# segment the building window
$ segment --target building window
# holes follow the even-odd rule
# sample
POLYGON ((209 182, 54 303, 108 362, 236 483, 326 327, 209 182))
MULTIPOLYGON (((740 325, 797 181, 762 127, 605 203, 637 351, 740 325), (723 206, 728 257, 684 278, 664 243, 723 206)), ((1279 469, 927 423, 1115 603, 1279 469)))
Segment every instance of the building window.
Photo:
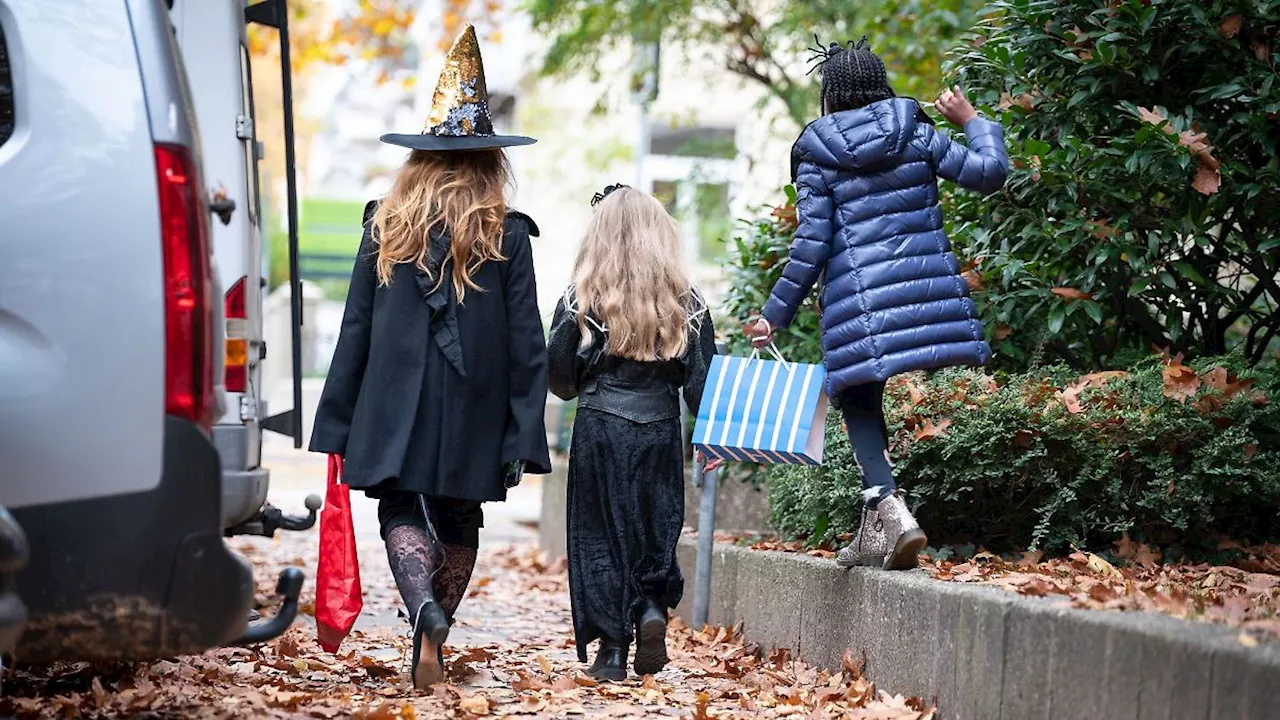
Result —
POLYGON ((736 141, 736 131, 732 128, 696 127, 670 127, 655 125, 651 131, 650 154, 683 157, 732 160, 737 156, 736 141))
POLYGON ((711 127, 673 127, 655 123, 650 128, 650 150, 645 165, 654 195, 681 224, 686 241, 686 259, 692 262, 715 263, 725 257, 733 225, 732 200, 741 170, 738 166, 735 129, 711 127))

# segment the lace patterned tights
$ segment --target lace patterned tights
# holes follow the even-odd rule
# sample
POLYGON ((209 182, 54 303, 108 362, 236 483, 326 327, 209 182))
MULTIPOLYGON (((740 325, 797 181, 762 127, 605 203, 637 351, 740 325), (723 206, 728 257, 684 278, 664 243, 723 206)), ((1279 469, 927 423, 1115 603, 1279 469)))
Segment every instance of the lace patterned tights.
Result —
POLYGON ((392 573, 411 620, 423 603, 429 600, 437 601, 451 621, 466 592, 477 556, 477 549, 436 541, 432 527, 416 525, 395 526, 387 533, 386 544, 388 558, 392 573))

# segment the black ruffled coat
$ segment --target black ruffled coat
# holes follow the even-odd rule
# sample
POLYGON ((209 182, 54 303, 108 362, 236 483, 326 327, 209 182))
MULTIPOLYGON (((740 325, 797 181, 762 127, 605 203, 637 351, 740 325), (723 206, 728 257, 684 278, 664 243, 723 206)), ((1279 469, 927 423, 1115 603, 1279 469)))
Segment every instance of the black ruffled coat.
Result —
MULTIPOLYGON (((509 212, 503 229, 503 261, 486 263, 472 277, 484 291, 467 290, 464 303, 458 303, 449 278, 440 284, 411 264, 397 264, 389 286, 378 286, 375 266, 377 249, 370 232, 374 202, 365 211, 364 234, 354 268, 340 334, 317 411, 309 450, 344 455, 344 481, 375 496, 386 490, 404 490, 439 496, 480 501, 503 500, 507 496, 501 468, 510 461, 525 461, 525 472, 543 474, 551 471, 543 416, 547 389, 545 340, 538 307, 530 238, 539 232, 529 217, 509 212)), ((448 236, 434 237, 431 258, 439 258, 448 236)))

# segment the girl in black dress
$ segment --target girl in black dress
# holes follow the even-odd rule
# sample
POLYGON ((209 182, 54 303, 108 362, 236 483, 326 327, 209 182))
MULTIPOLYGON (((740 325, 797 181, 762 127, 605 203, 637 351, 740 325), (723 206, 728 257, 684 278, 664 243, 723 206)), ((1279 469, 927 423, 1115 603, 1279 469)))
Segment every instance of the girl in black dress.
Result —
POLYGON ((442 648, 476 561, 483 501, 500 501, 525 472, 551 472, 543 419, 547 385, 544 334, 537 304, 530 236, 539 234, 531 219, 506 207, 509 168, 501 147, 533 143, 529 138, 495 135, 488 114, 479 50, 474 31, 469 27, 450 52, 424 133, 384 135, 381 140, 413 149, 387 197, 366 206, 363 239, 355 262, 339 338, 316 415, 310 450, 343 457, 343 481, 377 499, 380 527, 392 572, 413 626, 413 683, 419 689, 443 679, 442 648))
POLYGON ((597 210, 579 251, 572 284, 557 306, 548 343, 550 390, 563 399, 579 398, 568 471, 568 539, 569 579, 575 636, 580 660, 586 662, 586 645, 599 638, 601 646, 589 673, 598 679, 625 680, 628 650, 634 633, 637 645, 633 668, 640 675, 658 672, 667 662, 665 635, 668 610, 679 603, 684 585, 676 555, 684 514, 684 466, 679 391, 692 411, 698 407, 710 359, 715 353, 714 330, 708 309, 682 269, 679 225, 652 196, 623 186, 612 186, 592 200, 597 210))

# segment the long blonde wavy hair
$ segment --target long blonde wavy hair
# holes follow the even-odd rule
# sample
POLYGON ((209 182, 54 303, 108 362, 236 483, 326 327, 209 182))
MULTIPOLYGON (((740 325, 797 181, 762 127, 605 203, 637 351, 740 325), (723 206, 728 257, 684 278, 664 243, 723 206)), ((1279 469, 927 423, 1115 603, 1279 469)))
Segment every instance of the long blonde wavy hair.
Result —
POLYGON ((609 194, 599 203, 580 247, 573 277, 579 324, 585 337, 588 314, 607 327, 606 353, 640 362, 682 357, 688 344, 690 304, 693 290, 682 264, 679 226, 658 200, 647 193, 625 187, 609 194))
POLYGON ((414 150, 398 172, 391 190, 378 206, 372 220, 378 244, 377 273, 381 285, 389 285, 396 264, 411 263, 427 273, 431 236, 434 231, 449 231, 451 240, 449 255, 441 265, 437 285, 443 281, 445 265, 451 266, 452 284, 461 302, 468 288, 482 291, 472 278, 485 262, 505 259, 501 253, 503 225, 506 213, 506 192, 511 176, 507 158, 501 150, 466 152, 433 152, 414 150))

